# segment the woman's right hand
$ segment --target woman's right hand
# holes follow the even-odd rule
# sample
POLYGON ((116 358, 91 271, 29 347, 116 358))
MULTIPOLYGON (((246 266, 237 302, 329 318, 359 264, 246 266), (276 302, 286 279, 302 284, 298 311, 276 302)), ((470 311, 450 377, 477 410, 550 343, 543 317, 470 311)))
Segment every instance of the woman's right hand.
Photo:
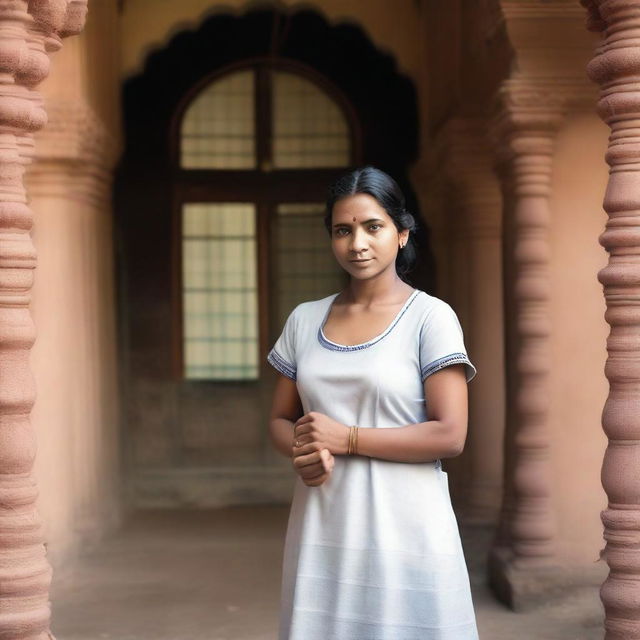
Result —
POLYGON ((317 443, 309 443, 297 447, 293 444, 293 455, 292 462, 293 468, 307 486, 318 486, 324 483, 334 468, 335 462, 334 458, 329 449, 317 443))

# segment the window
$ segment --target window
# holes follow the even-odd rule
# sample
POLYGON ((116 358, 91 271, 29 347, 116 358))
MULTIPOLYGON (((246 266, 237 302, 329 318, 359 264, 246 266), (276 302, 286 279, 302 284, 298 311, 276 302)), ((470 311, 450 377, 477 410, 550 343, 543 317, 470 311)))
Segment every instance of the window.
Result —
POLYGON ((273 341, 292 307, 301 301, 325 296, 342 286, 346 276, 335 263, 329 247, 330 238, 323 225, 325 191, 328 181, 354 163, 353 131, 345 106, 320 84, 297 69, 274 67, 272 63, 258 62, 249 67, 235 69, 209 82, 189 101, 180 120, 178 152, 178 190, 180 242, 181 363, 183 376, 188 379, 227 381, 257 380, 261 364, 261 334, 264 343, 273 341))
POLYGON ((247 169, 256 167, 255 146, 254 89, 254 73, 251 69, 227 75, 206 87, 189 106, 183 118, 181 130, 181 167, 191 169, 201 168, 216 169, 247 169))
POLYGON ((184 343, 186 377, 194 379, 233 379, 257 376, 257 367, 256 244, 255 206, 251 203, 187 203, 182 210, 184 343))
POLYGON ((316 86, 307 80, 291 73, 275 72, 274 77, 273 163, 275 167, 286 168, 348 166, 350 158, 350 143, 348 125, 341 111, 334 101, 316 86))

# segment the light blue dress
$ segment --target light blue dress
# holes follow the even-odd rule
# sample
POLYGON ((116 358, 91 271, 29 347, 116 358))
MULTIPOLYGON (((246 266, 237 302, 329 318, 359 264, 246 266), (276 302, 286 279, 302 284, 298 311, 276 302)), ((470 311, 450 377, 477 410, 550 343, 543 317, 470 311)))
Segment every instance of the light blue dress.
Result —
MULTIPOLYGON (((327 480, 319 487, 308 487, 297 474, 285 541, 279 640, 478 640, 478 636, 468 574, 457 523, 450 500, 447 475, 439 460, 419 463, 402 463, 363 456, 335 455, 335 467, 327 480)), ((281 373, 296 381, 304 412, 319 411, 344 424, 380 428, 395 428, 427 420, 423 381, 430 374, 453 363, 464 363, 468 383, 477 373, 466 352, 461 325, 449 304, 416 288, 386 330, 363 344, 344 346, 327 339, 322 330, 336 294, 296 305, 266 360, 281 373)))

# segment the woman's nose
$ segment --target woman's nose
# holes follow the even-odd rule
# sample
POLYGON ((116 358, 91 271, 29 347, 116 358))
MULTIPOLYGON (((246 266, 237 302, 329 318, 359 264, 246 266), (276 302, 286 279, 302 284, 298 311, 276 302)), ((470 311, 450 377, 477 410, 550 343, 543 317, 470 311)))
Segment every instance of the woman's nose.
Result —
POLYGON ((351 249, 355 252, 361 251, 367 248, 367 244, 365 234, 359 230, 356 230, 352 235, 351 249))

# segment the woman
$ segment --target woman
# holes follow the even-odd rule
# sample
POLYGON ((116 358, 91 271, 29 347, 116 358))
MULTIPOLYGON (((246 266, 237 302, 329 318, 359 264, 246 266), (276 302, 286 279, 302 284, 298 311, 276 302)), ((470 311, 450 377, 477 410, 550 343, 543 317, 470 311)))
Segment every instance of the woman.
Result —
POLYGON ((283 331, 266 358, 280 373, 274 393, 269 432, 275 447, 291 459, 297 477, 285 541, 279 640, 478 640, 468 573, 441 459, 461 454, 467 432, 467 384, 477 372, 466 353, 461 326, 453 309, 444 301, 409 285, 403 278, 416 259, 413 245, 414 217, 404 209, 404 197, 393 178, 373 167, 362 167, 342 177, 330 188, 325 219, 336 261, 350 274, 350 283, 344 291, 297 305, 287 318, 283 331))

